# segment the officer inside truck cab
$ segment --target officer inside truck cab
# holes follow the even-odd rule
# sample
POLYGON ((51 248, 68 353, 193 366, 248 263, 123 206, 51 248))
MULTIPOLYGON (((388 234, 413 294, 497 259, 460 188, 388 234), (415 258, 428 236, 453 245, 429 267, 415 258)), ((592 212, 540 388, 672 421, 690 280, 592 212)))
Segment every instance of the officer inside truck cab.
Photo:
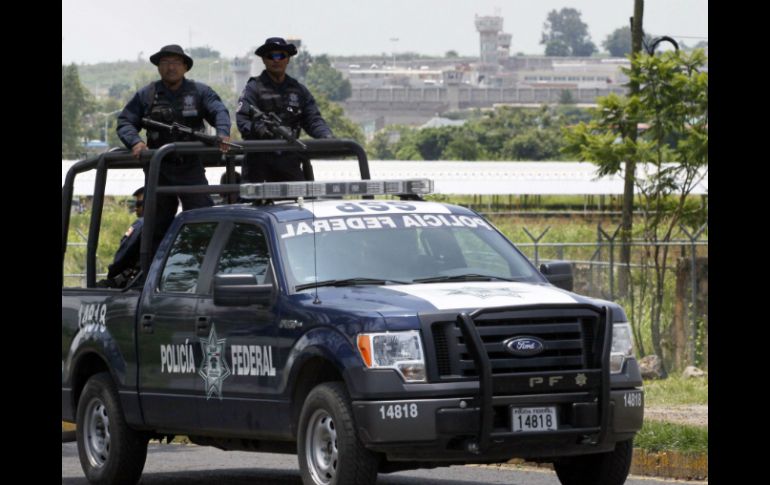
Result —
MULTIPOLYGON (((230 141, 231 118, 227 109, 216 92, 203 83, 187 79, 184 75, 193 67, 193 59, 178 45, 166 45, 150 57, 150 62, 157 66, 161 79, 150 83, 135 94, 118 117, 117 135, 137 160, 147 148, 156 149, 168 143, 180 141, 193 141, 190 135, 151 128, 146 129, 147 143, 138 134, 143 127, 142 118, 146 117, 169 125, 176 122, 198 131, 204 130, 203 119, 215 128, 219 136, 225 141, 230 141)), ((202 161, 195 155, 173 155, 165 157, 161 164, 158 186, 178 185, 208 185, 202 161)), ((153 246, 153 254, 179 208, 177 197, 181 200, 183 210, 212 206, 213 202, 208 194, 180 194, 176 195, 159 195, 157 199, 157 215, 153 246)), ((221 145, 221 151, 227 151, 227 145, 221 145)), ((144 165, 145 177, 150 166, 144 165)))
POLYGON ((128 229, 121 239, 120 244, 113 261, 108 267, 108 271, 107 278, 98 282, 97 287, 121 288, 126 286, 128 282, 135 277, 139 270, 140 244, 143 225, 144 195, 144 187, 141 187, 132 194, 135 198, 134 203, 134 209, 137 219, 128 229))

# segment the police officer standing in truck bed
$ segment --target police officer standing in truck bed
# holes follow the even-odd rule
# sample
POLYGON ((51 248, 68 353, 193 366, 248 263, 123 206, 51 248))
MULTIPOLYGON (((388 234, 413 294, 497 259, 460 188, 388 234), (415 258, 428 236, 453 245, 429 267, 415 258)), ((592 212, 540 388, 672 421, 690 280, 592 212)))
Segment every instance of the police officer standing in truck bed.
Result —
MULTIPOLYGON (((263 59, 265 69, 259 76, 250 78, 240 96, 236 119, 237 126, 244 139, 273 139, 274 135, 269 130, 265 123, 252 118, 252 106, 265 113, 275 113, 282 121, 282 125, 290 129, 295 138, 299 136, 300 128, 314 138, 333 138, 332 132, 321 115, 314 99, 309 90, 295 79, 285 74, 290 58, 297 53, 296 46, 279 37, 267 38, 263 45, 256 49, 255 54, 263 59)), ((301 166, 302 158, 298 153, 289 151, 268 153, 248 153, 243 168, 243 179, 247 182, 301 180, 305 179, 301 166)))
MULTIPOLYGON (((198 131, 204 130, 203 119, 215 128, 223 141, 229 141, 231 121, 229 113, 218 94, 205 84, 185 78, 185 74, 193 67, 193 59, 178 45, 167 45, 150 57, 150 62, 157 66, 161 78, 140 89, 129 102, 118 117, 117 132, 120 139, 132 152, 133 156, 138 159, 146 148, 156 149, 168 143, 180 141, 195 141, 189 135, 151 128, 147 128, 147 143, 138 135, 143 127, 142 118, 148 117, 152 120, 168 124, 176 122, 198 131)), ((208 185, 201 159, 194 155, 188 156, 171 155, 165 158, 161 164, 159 186, 178 185, 208 185)), ((153 247, 153 253, 175 216, 178 206, 177 195, 159 195, 157 199, 156 224, 153 247)), ((178 194, 183 210, 212 206, 213 202, 208 194, 178 194)), ((227 151, 227 145, 221 145, 222 152, 227 151)), ((147 175, 148 165, 143 168, 147 175)))

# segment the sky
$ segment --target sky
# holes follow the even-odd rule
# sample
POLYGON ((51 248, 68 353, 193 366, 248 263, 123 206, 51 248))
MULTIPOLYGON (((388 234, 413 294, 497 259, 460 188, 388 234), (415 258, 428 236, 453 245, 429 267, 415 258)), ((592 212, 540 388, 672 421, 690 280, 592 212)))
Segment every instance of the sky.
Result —
MULTIPOLYGON (((602 51, 601 42, 615 29, 628 25, 633 12, 634 0, 286 0, 280 2, 260 0, 133 0, 129 2, 113 0, 62 0, 62 64, 89 64, 122 60, 146 59, 165 45, 175 43, 185 47, 209 46, 227 57, 253 55, 254 48, 273 36, 301 38, 304 46, 312 55, 327 54, 335 56, 412 52, 440 57, 451 49, 463 56, 479 56, 479 36, 474 24, 474 16, 499 15, 503 17, 503 31, 512 34, 511 53, 543 55, 544 46, 539 43, 548 12, 568 7, 579 10, 593 42, 602 51)), ((667 35, 691 45, 708 38, 708 0, 645 0, 644 31, 654 36, 667 35)))

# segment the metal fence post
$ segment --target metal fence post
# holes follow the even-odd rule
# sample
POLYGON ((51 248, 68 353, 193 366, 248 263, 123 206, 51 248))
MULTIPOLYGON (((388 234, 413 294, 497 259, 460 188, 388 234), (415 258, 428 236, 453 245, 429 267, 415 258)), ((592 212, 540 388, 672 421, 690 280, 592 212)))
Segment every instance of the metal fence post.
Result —
POLYGON ((609 272, 610 294, 610 300, 614 300, 614 241, 621 227, 619 225, 611 236, 601 228, 601 223, 598 224, 598 229, 602 234, 609 242, 610 246, 609 257, 609 272))
POLYGON ((697 342, 696 343, 697 333, 697 314, 696 310, 697 300, 697 272, 696 267, 697 259, 695 242, 707 227, 707 223, 704 223, 692 236, 685 227, 680 224, 680 228, 687 236, 690 241, 691 251, 691 292, 690 315, 691 319, 690 352, 690 363, 695 366, 695 358, 697 342))
POLYGON ((538 267, 539 265, 539 249, 538 244, 540 240, 547 233, 551 226, 547 226, 545 230, 537 237, 534 237, 525 227, 521 227, 524 231, 530 238, 533 242, 534 246, 534 250, 535 266, 538 267))

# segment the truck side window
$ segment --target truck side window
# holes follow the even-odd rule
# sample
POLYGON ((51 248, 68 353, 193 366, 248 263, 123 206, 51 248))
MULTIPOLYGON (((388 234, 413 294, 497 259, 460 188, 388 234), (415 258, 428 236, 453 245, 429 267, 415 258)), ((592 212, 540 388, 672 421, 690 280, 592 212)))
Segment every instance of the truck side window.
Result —
POLYGON ((171 248, 163 270, 159 287, 160 292, 187 293, 195 293, 202 264, 209 243, 217 226, 217 222, 188 224, 183 226, 171 248))
POLYGON ((222 254, 218 264, 216 274, 254 274, 258 284, 264 283, 269 260, 268 246, 262 230, 255 225, 236 223, 222 254))

